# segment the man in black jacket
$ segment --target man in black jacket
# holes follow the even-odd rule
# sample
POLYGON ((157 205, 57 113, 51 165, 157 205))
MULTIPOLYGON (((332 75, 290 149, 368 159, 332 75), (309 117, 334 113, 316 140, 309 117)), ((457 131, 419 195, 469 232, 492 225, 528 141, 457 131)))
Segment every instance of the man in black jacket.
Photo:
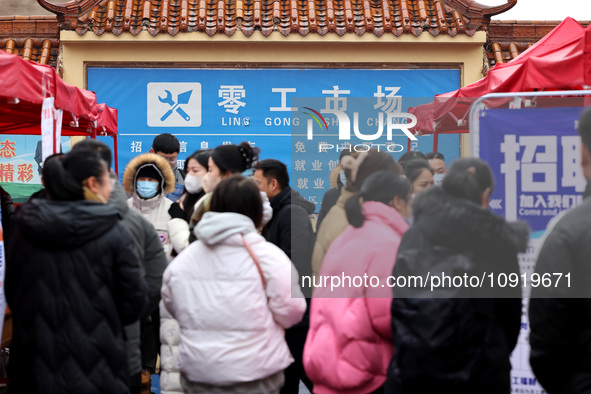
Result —
MULTIPOLYGON (((263 229, 262 234, 266 240, 281 248, 292 261, 300 276, 312 276, 311 259, 315 239, 309 215, 314 212, 315 205, 305 200, 300 194, 290 188, 287 167, 282 162, 272 159, 260 161, 255 167, 254 178, 260 190, 267 194, 273 211, 273 216, 263 229)), ((302 362, 302 357, 305 340, 309 326, 308 311, 306 311, 303 321, 286 331, 286 341, 295 360, 285 371, 285 383, 281 391, 282 394, 291 393, 298 393, 300 379, 312 390, 312 384, 305 374, 302 362)), ((301 289, 309 300, 311 289, 301 289)))
POLYGON ((591 266, 590 262, 591 250, 591 198, 587 198, 591 193, 591 122, 591 107, 580 116, 579 133, 582 139, 582 149, 581 164, 587 184, 582 204, 568 212, 556 225, 543 244, 536 265, 536 272, 541 278, 550 277, 552 281, 552 286, 533 287, 529 307, 531 355, 530 362, 537 379, 549 394, 591 393, 591 266), (557 281, 558 274, 562 274, 561 278, 557 281))

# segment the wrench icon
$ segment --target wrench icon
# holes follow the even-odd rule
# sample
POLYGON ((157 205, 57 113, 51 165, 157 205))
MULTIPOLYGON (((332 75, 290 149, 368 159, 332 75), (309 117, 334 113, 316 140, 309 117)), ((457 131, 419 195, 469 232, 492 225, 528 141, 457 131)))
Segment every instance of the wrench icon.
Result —
POLYGON ((176 112, 181 116, 187 121, 189 121, 190 117, 178 104, 186 104, 189 102, 192 92, 192 90, 182 93, 178 95, 178 101, 176 104, 172 98, 172 94, 169 90, 165 90, 166 96, 165 98, 158 96, 160 102, 169 104, 172 108, 161 117, 160 121, 165 121, 172 113, 176 108, 176 112))

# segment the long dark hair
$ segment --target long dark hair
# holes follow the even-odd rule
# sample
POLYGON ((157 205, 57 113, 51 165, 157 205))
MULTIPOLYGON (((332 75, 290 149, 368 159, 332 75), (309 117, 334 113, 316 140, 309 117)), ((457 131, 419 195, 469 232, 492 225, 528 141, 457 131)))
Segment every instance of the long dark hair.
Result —
POLYGON ((347 218, 350 224, 357 228, 361 227, 365 221, 360 200, 363 199, 363 202, 376 201, 388 204, 396 197, 400 197, 407 202, 411 193, 412 186, 406 178, 389 171, 380 171, 371 175, 364 181, 360 191, 354 195, 346 202, 345 207, 347 218))
POLYGON ((449 194, 459 198, 468 200, 480 205, 482 201, 482 195, 487 188, 494 189, 494 178, 491 170, 488 164, 482 160, 477 158, 460 158, 453 162, 442 183, 442 189, 449 194))
MULTIPOLYGON (((189 224, 193 213, 193 209, 198 200, 206 194, 203 189, 197 193, 193 194, 188 192, 186 187, 179 198, 183 203, 184 214, 184 218, 189 224)), ((208 160, 211 155, 213 151, 212 149, 203 149, 195 152, 186 158, 185 163, 184 169, 185 173, 188 173, 188 164, 191 159, 195 160, 207 170, 208 168, 208 160)))
POLYGON ((95 151, 87 149, 79 149, 57 157, 55 159, 47 161, 43 169, 43 176, 46 190, 50 199, 62 201, 84 200, 83 181, 92 176, 96 177, 99 181, 107 169, 106 164, 95 151))

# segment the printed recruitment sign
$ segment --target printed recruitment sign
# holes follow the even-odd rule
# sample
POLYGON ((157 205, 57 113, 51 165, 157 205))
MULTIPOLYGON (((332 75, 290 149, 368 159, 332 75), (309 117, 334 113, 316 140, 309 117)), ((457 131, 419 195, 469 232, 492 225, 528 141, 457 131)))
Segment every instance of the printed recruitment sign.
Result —
POLYGON ((549 220, 563 210, 571 208, 580 202, 586 185, 580 164, 580 140, 576 128, 576 123, 583 108, 561 107, 557 108, 530 108, 517 110, 505 109, 495 109, 482 111, 480 115, 480 138, 479 156, 490 164, 496 181, 496 186, 491 196, 491 209, 511 221, 520 220, 528 222, 533 232, 544 231, 549 220))
MULTIPOLYGON (((496 186, 491 196, 490 209, 511 221, 519 220, 526 221, 532 230, 530 242, 527 252, 519 256, 520 272, 530 274, 534 271, 537 252, 541 246, 540 242, 548 224, 555 216, 579 203, 586 184, 580 164, 580 138, 577 132, 576 125, 583 108, 577 107, 558 107, 554 108, 498 109, 481 111, 479 115, 479 130, 475 136, 479 142, 474 154, 489 163, 495 178, 496 186)), ((521 330, 517 345, 511 357, 512 369, 511 376, 512 392, 540 394, 545 393, 532 372, 529 363, 530 348, 528 340, 530 331, 527 310, 529 289, 525 289, 523 304, 521 330)))
MULTIPOLYGON (((304 107, 320 111, 313 102, 300 106, 293 104, 296 98, 344 98, 362 97, 408 108, 408 98, 421 97, 432 99, 433 95, 457 89, 460 82, 460 71, 447 69, 409 70, 335 69, 220 69, 108 68, 88 67, 88 88, 96 92, 98 99, 119 110, 119 154, 120 176, 129 160, 139 154, 149 152, 154 136, 167 131, 177 136, 181 142, 180 165, 184 165, 184 157, 199 149, 212 148, 220 144, 248 141, 261 149, 261 158, 275 158, 287 164, 292 176, 292 186, 303 193, 308 200, 319 203, 327 190, 330 170, 340 153, 305 160, 309 163, 320 160, 311 179, 302 170, 296 175, 292 166, 292 155, 298 142, 308 142, 291 139, 292 129, 312 118, 303 112, 312 113, 304 107), (297 178, 302 185, 314 183, 319 176, 325 183, 313 192, 304 188, 298 188, 297 178)), ((459 156, 459 135, 440 136, 441 151, 451 159, 459 156)), ((422 136, 412 147, 428 153, 432 147, 432 136, 422 136)), ((408 138, 402 136, 399 141, 406 151, 408 138)), ((364 130, 377 127, 374 123, 363 125, 364 130)), ((112 146, 112 141, 105 137, 104 141, 112 146)), ((327 117, 328 121, 334 122, 339 120, 327 117)), ((393 153, 397 158, 404 152, 393 153)))

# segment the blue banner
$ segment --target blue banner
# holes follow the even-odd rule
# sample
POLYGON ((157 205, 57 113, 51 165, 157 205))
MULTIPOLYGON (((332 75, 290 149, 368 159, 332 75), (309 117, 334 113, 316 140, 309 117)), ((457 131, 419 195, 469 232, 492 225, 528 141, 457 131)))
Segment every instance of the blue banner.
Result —
POLYGON ((580 163, 580 138, 576 129, 576 124, 583 109, 579 107, 556 107, 558 108, 496 109, 482 111, 480 115, 479 156, 490 164, 496 181, 496 186, 491 196, 490 209, 511 221, 520 220, 528 222, 533 232, 544 231, 550 219, 560 212, 574 206, 580 202, 586 185, 580 163))
MULTIPOLYGON (((95 91, 99 100, 119 110, 119 175, 121 176, 126 165, 136 155, 149 152, 154 136, 167 131, 177 136, 182 144, 178 164, 183 167, 185 157, 198 149, 215 147, 220 144, 248 141, 261 149, 261 159, 272 158, 282 161, 291 169, 293 145, 290 136, 294 122, 305 122, 304 115, 296 116, 292 99, 311 97, 334 97, 334 93, 322 93, 338 90, 342 96, 384 99, 400 98, 405 109, 413 98, 423 98, 422 102, 430 102, 434 95, 456 89, 460 86, 460 71, 448 69, 403 70, 343 69, 207 69, 153 68, 108 68, 88 67, 88 89, 95 91)), ((440 150, 450 160, 459 156, 459 135, 441 135, 440 150)), ((432 150, 432 136, 422 136, 411 148, 428 153, 432 150)), ((318 175, 328 183, 330 166, 326 163, 318 175)), ((392 154, 397 158, 408 148, 404 140, 404 151, 392 154)), ((103 138, 105 142, 113 146, 111 138, 103 138)), ((415 99, 411 105, 420 103, 415 99)))
MULTIPOLYGON (((530 276, 535 270, 536 257, 549 221, 561 212, 573 207, 580 202, 586 184, 580 164, 581 151, 580 147, 581 141, 577 131, 577 122, 583 109, 579 107, 556 107, 552 108, 496 109, 481 111, 479 115, 479 132, 471 137, 478 141, 474 154, 488 162, 492 170, 496 183, 489 205, 492 210, 510 221, 521 220, 527 222, 533 231, 527 252, 519 255, 520 271, 530 276)), ((526 286, 524 290, 521 329, 520 336, 511 357, 512 368, 511 375, 512 392, 539 394, 545 393, 532 372, 529 362, 530 351, 529 342, 528 300, 530 288, 526 286)))

